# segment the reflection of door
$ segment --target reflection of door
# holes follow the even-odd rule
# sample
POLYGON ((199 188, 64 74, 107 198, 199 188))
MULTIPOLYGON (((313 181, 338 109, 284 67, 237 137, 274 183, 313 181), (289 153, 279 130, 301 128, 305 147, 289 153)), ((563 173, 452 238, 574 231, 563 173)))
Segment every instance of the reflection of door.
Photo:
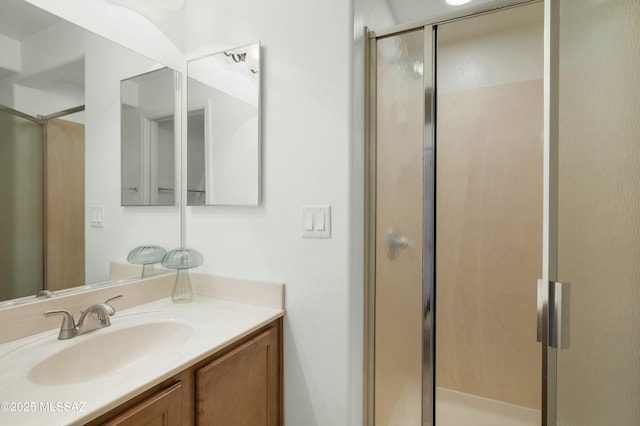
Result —
POLYGON ((206 107, 190 110, 188 114, 187 131, 187 163, 189 166, 187 169, 187 205, 199 205, 206 204, 206 192, 207 168, 205 167, 207 150, 205 144, 207 131, 205 117, 208 116, 206 107))
POLYGON ((174 118, 173 114, 161 113, 148 116, 142 115, 138 109, 122 103, 121 127, 122 135, 122 168, 121 172, 122 192, 122 205, 130 206, 139 205, 175 205, 175 141, 174 118))
POLYGON ((150 200, 151 204, 166 205, 171 205, 175 203, 175 183, 174 148, 175 144, 174 139, 174 120, 172 115, 166 117, 158 118, 150 121, 151 134, 149 140, 149 152, 150 200))
POLYGON ((551 132, 549 171, 550 179, 548 273, 550 279, 570 282, 568 349, 548 349, 549 397, 549 425, 569 426, 640 425, 640 101, 640 43, 640 3, 636 0, 603 1, 599 0, 562 0, 552 10, 559 22, 560 32, 554 35, 552 44, 559 42, 559 74, 551 76, 559 82, 559 111, 551 110, 551 122, 559 125, 558 133, 551 132))
POLYGON ((84 194, 85 166, 84 125, 59 119, 51 119, 47 121, 46 147, 46 249, 45 288, 52 291, 85 284, 84 194))

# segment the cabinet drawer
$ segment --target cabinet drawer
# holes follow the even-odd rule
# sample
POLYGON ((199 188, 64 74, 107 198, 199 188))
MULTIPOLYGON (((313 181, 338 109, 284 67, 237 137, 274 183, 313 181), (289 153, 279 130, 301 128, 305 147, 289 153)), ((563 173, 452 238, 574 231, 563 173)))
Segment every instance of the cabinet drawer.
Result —
POLYGON ((182 382, 178 382, 170 387, 153 395, 131 407, 116 417, 104 423, 107 426, 178 426, 182 426, 182 382))

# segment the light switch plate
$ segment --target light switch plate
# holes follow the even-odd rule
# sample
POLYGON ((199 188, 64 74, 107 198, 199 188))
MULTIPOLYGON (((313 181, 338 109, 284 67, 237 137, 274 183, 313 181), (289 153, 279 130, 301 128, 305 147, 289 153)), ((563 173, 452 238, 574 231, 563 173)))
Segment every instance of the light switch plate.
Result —
POLYGON ((331 210, 330 205, 306 205, 301 207, 302 238, 331 238, 331 210))
POLYGON ((91 227, 98 228, 104 228, 104 206, 95 205, 90 207, 90 213, 91 227))

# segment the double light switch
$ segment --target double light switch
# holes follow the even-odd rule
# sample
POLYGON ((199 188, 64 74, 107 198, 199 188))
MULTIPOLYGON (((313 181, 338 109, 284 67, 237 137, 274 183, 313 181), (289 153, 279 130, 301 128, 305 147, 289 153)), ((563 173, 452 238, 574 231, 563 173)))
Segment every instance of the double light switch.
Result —
POLYGON ((302 206, 302 234, 303 238, 331 238, 331 211, 329 205, 317 205, 315 206, 302 206))
POLYGON ((92 205, 90 208, 91 227, 98 228, 104 228, 104 206, 98 205, 92 205))

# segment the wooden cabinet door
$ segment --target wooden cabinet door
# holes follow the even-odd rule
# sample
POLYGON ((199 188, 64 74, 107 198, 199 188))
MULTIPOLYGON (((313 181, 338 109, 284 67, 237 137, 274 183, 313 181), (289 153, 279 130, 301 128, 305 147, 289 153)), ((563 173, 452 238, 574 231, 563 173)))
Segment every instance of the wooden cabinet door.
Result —
POLYGON ((182 426, 182 383, 178 382, 167 389, 159 392, 135 405, 114 418, 104 423, 107 426, 182 426))
POLYGON ((279 327, 273 327, 206 366, 196 371, 196 421, 198 425, 215 426, 276 426, 281 424, 280 406, 281 402, 281 376, 279 327))

